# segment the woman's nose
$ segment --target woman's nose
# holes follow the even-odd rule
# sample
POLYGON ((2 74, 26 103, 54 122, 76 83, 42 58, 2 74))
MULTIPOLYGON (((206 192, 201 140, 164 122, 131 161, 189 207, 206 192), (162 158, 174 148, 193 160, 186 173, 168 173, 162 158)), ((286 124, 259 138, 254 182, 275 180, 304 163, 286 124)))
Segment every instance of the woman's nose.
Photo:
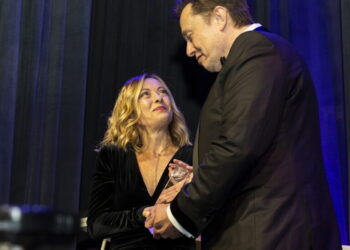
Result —
POLYGON ((154 96, 155 102, 160 102, 162 99, 162 95, 158 93, 155 93, 154 96))

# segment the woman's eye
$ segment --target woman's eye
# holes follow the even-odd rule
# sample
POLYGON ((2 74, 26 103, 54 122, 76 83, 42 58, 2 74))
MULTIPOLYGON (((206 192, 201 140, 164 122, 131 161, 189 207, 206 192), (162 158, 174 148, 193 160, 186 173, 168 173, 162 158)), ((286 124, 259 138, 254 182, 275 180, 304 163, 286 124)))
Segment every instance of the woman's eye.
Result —
POLYGON ((168 94, 167 90, 163 89, 161 89, 160 92, 162 94, 168 95, 168 94))
POLYGON ((150 95, 149 92, 145 91, 146 92, 142 92, 140 95, 140 99, 142 97, 148 97, 150 95))

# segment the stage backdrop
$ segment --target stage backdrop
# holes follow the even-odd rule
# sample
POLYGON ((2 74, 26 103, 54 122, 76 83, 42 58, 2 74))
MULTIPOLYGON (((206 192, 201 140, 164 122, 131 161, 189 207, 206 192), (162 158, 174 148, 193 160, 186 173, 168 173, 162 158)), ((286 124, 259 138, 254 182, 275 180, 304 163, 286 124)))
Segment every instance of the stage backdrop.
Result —
MULTIPOLYGON (((215 76, 204 71, 195 61, 185 57, 185 44, 180 34, 177 21, 171 17, 172 0, 163 0, 0 0, 0 203, 43 204, 59 209, 78 211, 78 203, 82 214, 86 209, 89 190, 89 179, 94 166, 95 154, 93 150, 102 138, 106 123, 118 91, 124 81, 134 75, 146 72, 158 73, 169 84, 181 109, 185 115, 192 132, 196 129, 200 107, 215 76)), ((343 243, 348 243, 348 162, 346 152, 350 137, 350 129, 345 122, 347 113, 350 118, 349 100, 350 52, 350 4, 348 0, 249 0, 256 19, 272 31, 280 34, 288 39, 297 47, 309 66, 315 81, 319 100, 324 156, 328 178, 342 236, 343 243)))
POLYGON ((80 182, 82 158, 86 84, 91 5, 91 0, 0 0, 0 7, 0 189, 0 203, 25 204, 42 204, 62 210, 77 211, 79 202, 80 182))

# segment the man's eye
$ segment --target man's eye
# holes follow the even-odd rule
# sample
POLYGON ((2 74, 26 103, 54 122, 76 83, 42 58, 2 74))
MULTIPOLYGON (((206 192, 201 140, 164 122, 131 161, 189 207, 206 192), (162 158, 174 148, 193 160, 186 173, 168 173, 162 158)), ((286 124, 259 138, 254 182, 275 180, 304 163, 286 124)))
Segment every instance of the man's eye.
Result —
POLYGON ((192 34, 191 34, 190 35, 189 34, 187 38, 188 40, 188 41, 192 42, 192 34))

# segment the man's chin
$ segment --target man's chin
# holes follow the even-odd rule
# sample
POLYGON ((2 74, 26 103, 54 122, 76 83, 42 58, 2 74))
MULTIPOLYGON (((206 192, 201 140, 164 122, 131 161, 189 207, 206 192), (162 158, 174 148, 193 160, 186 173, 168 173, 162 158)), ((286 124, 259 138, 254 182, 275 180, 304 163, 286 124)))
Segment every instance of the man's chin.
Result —
POLYGON ((206 69, 208 71, 213 73, 215 72, 219 72, 221 70, 222 66, 220 65, 221 66, 217 65, 213 65, 199 64, 206 69))

